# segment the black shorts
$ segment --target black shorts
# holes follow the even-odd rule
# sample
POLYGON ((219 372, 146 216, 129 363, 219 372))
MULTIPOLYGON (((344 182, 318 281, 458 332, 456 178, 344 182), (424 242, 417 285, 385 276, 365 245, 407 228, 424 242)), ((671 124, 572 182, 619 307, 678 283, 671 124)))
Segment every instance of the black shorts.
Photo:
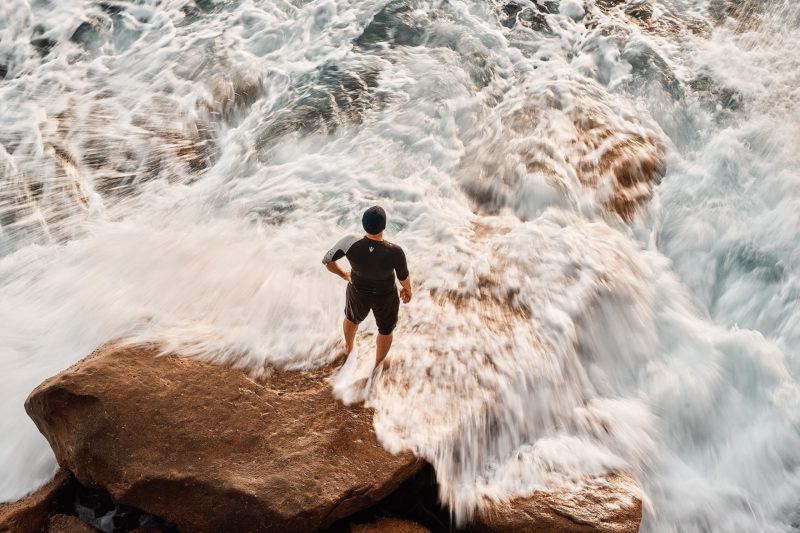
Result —
POLYGON ((374 295, 360 292, 356 290, 352 283, 348 283, 346 293, 345 315, 349 321, 358 324, 364 320, 371 310, 374 315, 380 334, 387 335, 391 333, 397 324, 400 300, 396 290, 386 295, 374 295))

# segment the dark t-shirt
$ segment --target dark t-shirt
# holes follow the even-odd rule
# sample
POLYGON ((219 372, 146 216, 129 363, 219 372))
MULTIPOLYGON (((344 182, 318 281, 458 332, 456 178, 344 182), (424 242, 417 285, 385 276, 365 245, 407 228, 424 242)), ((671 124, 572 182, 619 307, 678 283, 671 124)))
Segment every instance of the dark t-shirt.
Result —
POLYGON ((323 260, 325 265, 346 256, 351 265, 351 282, 358 292, 380 295, 388 294, 395 291, 395 272, 399 280, 405 280, 409 275, 403 250, 398 246, 387 241, 378 241, 363 237, 349 236, 342 239, 330 250, 326 254, 323 260))

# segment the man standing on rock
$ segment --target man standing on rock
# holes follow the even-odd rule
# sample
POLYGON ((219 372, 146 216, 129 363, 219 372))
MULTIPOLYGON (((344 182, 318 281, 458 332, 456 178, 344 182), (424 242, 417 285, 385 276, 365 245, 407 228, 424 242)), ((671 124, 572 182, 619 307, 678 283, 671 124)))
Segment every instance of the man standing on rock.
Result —
POLYGON ((345 343, 345 354, 349 355, 353 348, 355 335, 359 324, 372 311, 378 327, 375 368, 384 361, 392 343, 394 329, 397 323, 400 297, 407 304, 412 298, 411 282, 403 250, 398 246, 383 239, 383 231, 386 225, 386 213, 380 206, 373 206, 365 211, 362 217, 362 224, 366 233, 365 237, 347 236, 341 239, 325 255, 322 261, 329 271, 347 280, 345 315, 343 323, 345 343), (352 271, 343 271, 335 261, 346 256, 352 267, 352 271), (395 273, 402 287, 399 298, 395 283, 395 273))

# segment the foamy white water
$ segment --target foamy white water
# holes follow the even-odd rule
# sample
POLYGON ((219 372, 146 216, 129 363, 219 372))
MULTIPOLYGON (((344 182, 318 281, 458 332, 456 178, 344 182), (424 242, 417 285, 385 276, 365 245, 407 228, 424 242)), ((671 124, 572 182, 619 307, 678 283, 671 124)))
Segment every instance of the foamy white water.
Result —
MULTIPOLYGON (((0 393, 0 501, 16 500, 48 479, 57 468, 51 451, 21 407, 34 386, 114 338, 158 341, 191 355, 232 362, 257 374, 272 365, 300 369, 326 364, 339 354, 344 285, 320 267, 321 254, 344 233, 358 232, 362 209, 379 202, 389 214, 388 238, 405 248, 416 289, 413 303, 402 308, 390 368, 366 388, 379 438, 389 450, 410 449, 435 465, 443 499, 462 523, 487 499, 501 499, 615 470, 632 470, 645 493, 644 531, 797 531, 800 494, 800 259, 796 236, 800 227, 799 4, 792 2, 562 0, 558 1, 318 1, 302 2, 127 1, 47 4, 12 0, 0 6, 0 357, 7 384, 0 393)), ((362 329, 358 355, 332 384, 343 399, 371 350, 375 328, 370 318, 362 329)))

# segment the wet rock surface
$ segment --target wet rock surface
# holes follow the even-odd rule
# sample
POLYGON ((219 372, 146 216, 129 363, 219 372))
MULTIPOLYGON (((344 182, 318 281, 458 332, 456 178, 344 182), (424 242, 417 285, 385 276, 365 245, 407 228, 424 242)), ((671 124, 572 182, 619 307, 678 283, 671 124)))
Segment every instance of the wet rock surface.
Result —
POLYGON ((546 18, 547 14, 553 14, 558 13, 558 3, 549 1, 538 4, 534 4, 537 8, 526 7, 516 2, 510 2, 501 4, 499 10, 501 24, 508 28, 513 28, 518 24, 534 31, 550 34, 552 31, 546 18))
POLYGON ((581 194, 573 186, 574 177, 585 190, 593 190, 600 205, 609 213, 614 213, 627 222, 634 217, 638 209, 649 201, 654 189, 666 172, 666 149, 647 128, 633 123, 621 127, 611 124, 608 111, 597 105, 586 105, 585 95, 592 91, 596 97, 602 97, 602 90, 585 84, 574 92, 581 97, 567 107, 555 90, 526 93, 527 105, 498 109, 500 119, 493 134, 496 143, 476 143, 475 148, 462 162, 464 191, 487 213, 495 214, 510 205, 515 207, 518 215, 525 219, 537 213, 516 198, 524 197, 529 186, 542 177, 555 189, 581 194))
POLYGON ((572 489, 533 493, 529 496, 515 498, 509 502, 496 502, 476 515, 474 528, 475 532, 508 533, 516 532, 543 533, 569 532, 574 533, 634 533, 638 531, 642 516, 641 491, 631 476, 611 474, 600 480, 592 480, 572 489))
POLYGON ((277 142, 285 136, 298 131, 302 134, 329 133, 348 123, 360 123, 370 109, 381 106, 380 98, 375 95, 380 72, 377 68, 363 68, 351 71, 343 70, 334 64, 325 64, 317 71, 300 79, 292 100, 268 115, 266 126, 258 136, 258 145, 263 148, 277 142))
POLYGON ((163 518, 182 531, 316 531, 379 501, 422 467, 421 461, 408 454, 394 456, 385 451, 374 435, 371 411, 361 407, 345 407, 331 396, 324 378, 329 370, 320 370, 318 374, 276 371, 259 384, 240 371, 173 355, 159 356, 155 347, 108 345, 38 387, 26 400, 26 410, 49 441, 60 464, 74 472, 81 484, 106 488, 115 502, 131 505, 163 518))

